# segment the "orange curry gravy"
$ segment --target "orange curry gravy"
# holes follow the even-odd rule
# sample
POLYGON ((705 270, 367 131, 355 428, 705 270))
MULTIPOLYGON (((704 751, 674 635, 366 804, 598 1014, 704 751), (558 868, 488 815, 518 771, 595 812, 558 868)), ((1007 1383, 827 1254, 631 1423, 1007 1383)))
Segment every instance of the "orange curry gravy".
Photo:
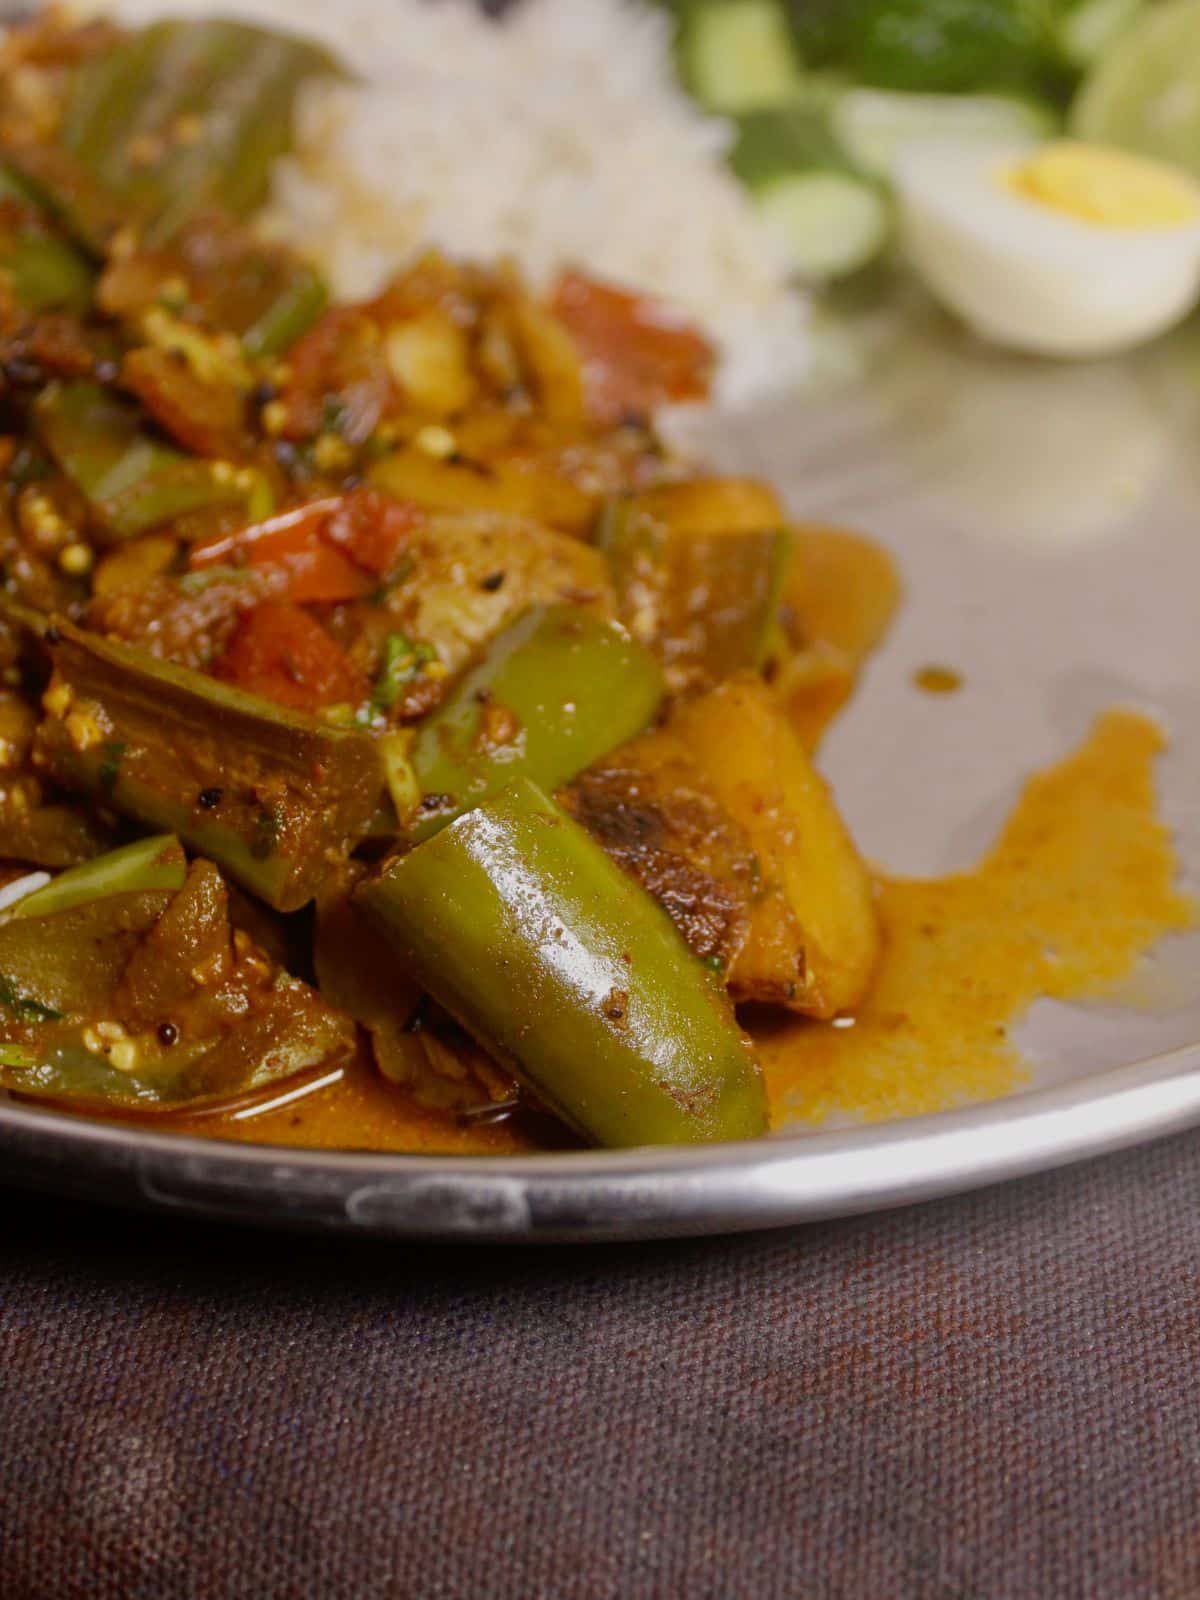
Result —
MULTIPOLYGON (((752 1022, 764 1068, 774 1124, 816 1123, 835 1115, 871 1120, 910 1115, 1004 1094, 1021 1084, 1028 1070, 1009 1038, 1009 1028, 1038 997, 1079 998, 1101 994, 1127 975, 1161 935, 1192 925, 1195 907, 1175 888, 1176 864, 1168 831, 1157 817, 1152 766, 1165 741, 1150 719, 1116 710, 1101 717, 1080 749, 1029 782, 997 843, 975 869, 936 880, 877 879, 886 948, 872 993, 857 1015, 829 1024, 779 1017, 752 1022)), ((536 1148, 536 1132, 518 1119, 469 1124, 418 1106, 361 1059, 344 1071, 317 1076, 305 1087, 278 1085, 260 1100, 218 1112, 168 1119, 171 1128, 207 1136, 283 1145, 488 1155, 536 1148)), ((858 665, 885 628, 899 593, 893 568, 875 545, 853 536, 811 529, 800 537, 801 583, 794 600, 813 648, 790 680, 779 685, 810 744, 846 697, 858 665)))

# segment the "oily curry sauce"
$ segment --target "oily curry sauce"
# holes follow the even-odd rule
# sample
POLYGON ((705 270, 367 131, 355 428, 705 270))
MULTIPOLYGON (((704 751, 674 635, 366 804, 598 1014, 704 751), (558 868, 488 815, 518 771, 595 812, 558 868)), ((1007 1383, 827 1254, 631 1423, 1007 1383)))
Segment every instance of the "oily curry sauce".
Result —
MULTIPOLYGON (((1010 1028, 1039 996, 1071 1000, 1101 994, 1127 976, 1160 936, 1193 925, 1196 907, 1176 888, 1177 868, 1169 833, 1155 812, 1154 762, 1166 741, 1148 717, 1122 710, 1105 713, 1076 752, 1029 782, 995 845, 974 869, 931 880, 876 877, 885 948, 871 996, 855 1015, 824 1023, 792 1018, 747 1018, 763 1063, 774 1128, 818 1123, 833 1116, 876 1121, 1004 1095, 1022 1084, 1029 1070, 1010 1039, 1010 1028)), ((415 1105, 361 1058, 342 1071, 229 1110, 170 1120, 178 1131, 269 1144, 483 1155, 530 1151, 539 1141, 520 1118, 470 1123, 415 1105)), ((821 573, 806 591, 823 597, 822 609, 805 611, 802 587, 793 602, 811 649, 781 691, 810 744, 844 701, 858 666, 882 634, 900 593, 893 567, 878 547, 859 537, 813 528, 800 536, 800 570, 821 573)))

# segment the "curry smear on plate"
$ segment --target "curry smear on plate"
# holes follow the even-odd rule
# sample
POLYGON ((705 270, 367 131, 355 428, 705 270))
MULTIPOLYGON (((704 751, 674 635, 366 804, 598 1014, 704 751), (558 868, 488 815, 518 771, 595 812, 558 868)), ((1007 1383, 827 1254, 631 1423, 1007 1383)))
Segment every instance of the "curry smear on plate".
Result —
MULTIPOLYGON (((1102 995, 1127 976, 1161 936, 1195 925, 1196 905, 1176 888, 1177 865, 1168 831, 1156 813, 1153 767, 1165 740, 1149 718, 1124 710, 1102 715, 1083 744, 1061 762, 1031 779, 995 845, 974 869, 931 880, 877 878, 884 953, 867 1001, 855 1015, 823 1022, 758 1020, 751 1025, 766 1077, 773 1129, 815 1124, 835 1115, 873 1121, 920 1114, 1010 1093, 1025 1081, 1029 1069, 1009 1039, 1009 1028, 1037 998, 1080 999, 1102 995), (1097 859, 1111 864, 1105 875, 1094 872, 1097 859)), ((287 1145, 480 1154, 513 1153, 538 1148, 519 1121, 470 1126, 402 1100, 359 1062, 335 1080, 277 1108, 187 1119, 178 1126, 201 1135, 287 1145)))

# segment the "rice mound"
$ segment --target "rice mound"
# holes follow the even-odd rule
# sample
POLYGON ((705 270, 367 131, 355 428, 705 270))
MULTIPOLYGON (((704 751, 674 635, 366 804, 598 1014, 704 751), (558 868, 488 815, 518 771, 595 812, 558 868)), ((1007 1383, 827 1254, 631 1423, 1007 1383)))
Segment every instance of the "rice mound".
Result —
MULTIPOLYGON (((767 391, 793 386, 808 367, 807 302, 788 283, 773 238, 722 161, 729 127, 700 114, 674 81, 669 17, 634 0, 524 0, 499 23, 488 19, 468 0, 235 0, 219 11, 311 35, 325 42, 360 76, 360 83, 309 85, 301 101, 296 154, 279 163, 265 228, 317 260, 341 297, 368 296, 420 249, 433 245, 460 257, 512 256, 535 283, 544 285, 566 264, 657 294, 699 322, 721 349, 717 401, 735 407, 767 391)), ((201 0, 115 0, 115 14, 133 24, 160 15, 212 12, 201 0)))

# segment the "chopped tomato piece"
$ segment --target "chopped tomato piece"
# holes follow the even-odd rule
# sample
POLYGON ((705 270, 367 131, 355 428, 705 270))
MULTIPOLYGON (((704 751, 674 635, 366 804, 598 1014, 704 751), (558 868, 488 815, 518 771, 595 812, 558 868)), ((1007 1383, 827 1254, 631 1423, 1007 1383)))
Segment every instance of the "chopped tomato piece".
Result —
POLYGON ((396 568, 409 535, 426 521, 426 513, 414 503, 398 500, 372 489, 358 489, 342 497, 323 528, 323 537, 333 546, 344 551, 361 567, 380 578, 388 576, 396 568))
POLYGON ((288 602, 268 601, 243 615, 223 655, 213 668, 214 675, 248 692, 255 693, 296 710, 314 712, 324 706, 344 703, 357 706, 369 696, 369 686, 334 640, 309 613, 288 602))
POLYGON ((370 490, 356 490, 345 496, 329 497, 291 510, 257 524, 201 542, 192 548, 188 562, 193 571, 227 564, 276 569, 287 577, 278 592, 293 603, 338 603, 363 597, 377 587, 377 580, 396 569, 407 534, 424 520, 418 508, 370 490))
POLYGON ((280 396, 285 411, 284 434, 293 439, 308 438, 332 429, 355 446, 366 441, 393 400, 393 387, 384 355, 380 328, 363 309, 346 305, 329 310, 292 348, 286 360, 290 375, 280 396))
POLYGON ((551 307, 573 337, 582 357, 587 411, 595 422, 608 426, 629 415, 646 416, 663 403, 702 400, 708 396, 715 351, 701 333, 660 302, 604 284, 576 272, 567 272, 558 280, 551 307))

